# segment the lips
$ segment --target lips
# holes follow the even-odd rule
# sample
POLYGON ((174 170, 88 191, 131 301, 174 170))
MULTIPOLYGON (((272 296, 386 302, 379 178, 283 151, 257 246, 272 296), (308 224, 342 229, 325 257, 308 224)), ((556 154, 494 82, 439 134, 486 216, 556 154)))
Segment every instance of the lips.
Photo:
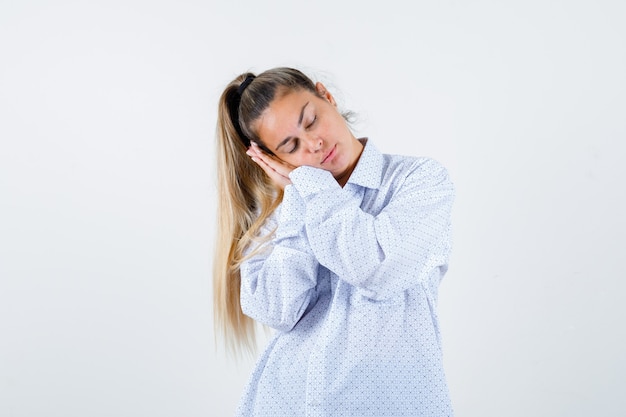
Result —
POLYGON ((321 162, 321 165, 325 163, 334 157, 336 149, 336 144, 325 156, 321 162))

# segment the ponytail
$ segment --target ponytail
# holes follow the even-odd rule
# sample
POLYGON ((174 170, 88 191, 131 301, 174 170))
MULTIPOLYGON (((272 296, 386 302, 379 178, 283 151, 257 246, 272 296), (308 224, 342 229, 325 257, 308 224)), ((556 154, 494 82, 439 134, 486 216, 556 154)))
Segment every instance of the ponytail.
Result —
POLYGON ((254 321, 242 312, 240 302, 240 266, 246 258, 248 248, 253 241, 266 240, 270 237, 259 236, 260 229, 282 200, 283 193, 256 163, 252 162, 246 152, 252 141, 268 153, 272 154, 260 139, 252 127, 272 101, 279 95, 298 90, 307 90, 317 95, 314 83, 299 70, 288 68, 276 68, 257 75, 250 73, 241 74, 227 86, 219 100, 217 130, 218 227, 213 266, 214 285, 213 289, 215 326, 218 334, 223 334, 229 352, 239 353, 242 349, 252 352, 256 346, 254 321))
POLYGON ((258 233, 260 228, 282 199, 282 193, 272 183, 269 177, 245 154, 250 141, 240 129, 237 108, 241 98, 237 90, 247 74, 243 74, 227 86, 219 101, 217 129, 217 153, 218 225, 213 268, 214 284, 213 282, 214 312, 216 330, 224 336, 229 351, 239 353, 242 348, 251 352, 255 346, 255 330, 254 321, 242 312, 240 304, 240 266, 244 258, 244 251, 258 233))

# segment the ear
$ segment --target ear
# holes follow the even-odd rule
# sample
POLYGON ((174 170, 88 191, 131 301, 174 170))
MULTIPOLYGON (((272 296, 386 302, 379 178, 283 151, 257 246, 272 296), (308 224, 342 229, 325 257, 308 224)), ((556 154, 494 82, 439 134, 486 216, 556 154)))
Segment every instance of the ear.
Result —
POLYGON ((317 93, 323 98, 324 98, 328 101, 334 106, 336 107, 337 105, 335 100, 333 96, 332 95, 321 82, 317 82, 315 86, 316 88, 317 93))

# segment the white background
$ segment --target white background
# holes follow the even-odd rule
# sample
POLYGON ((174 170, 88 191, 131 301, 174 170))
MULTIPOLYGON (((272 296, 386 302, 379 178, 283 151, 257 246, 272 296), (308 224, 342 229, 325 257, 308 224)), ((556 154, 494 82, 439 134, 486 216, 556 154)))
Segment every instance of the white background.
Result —
POLYGON ((210 272, 215 219, 214 133, 218 95, 238 73, 285 65, 296 66, 327 85, 343 106, 359 113, 356 134, 368 137, 384 152, 431 156, 448 166, 458 190, 454 211, 455 243, 452 263, 440 291, 440 312, 447 372, 457 417, 626 416, 626 327, 624 250, 626 246, 624 166, 626 130, 626 4, 622 1, 316 1, 68 1, 1 0, 0 15, 0 417, 231 416, 254 360, 230 361, 213 335, 210 272))

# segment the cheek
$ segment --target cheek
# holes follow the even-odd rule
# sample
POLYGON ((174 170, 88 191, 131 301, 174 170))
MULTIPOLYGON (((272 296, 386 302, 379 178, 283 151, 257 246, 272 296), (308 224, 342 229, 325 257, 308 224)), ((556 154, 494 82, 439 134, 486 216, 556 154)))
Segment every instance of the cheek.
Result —
POLYGON ((324 128, 323 132, 326 137, 333 137, 339 135, 343 135, 345 130, 346 126, 343 119, 333 118, 332 122, 324 128))

